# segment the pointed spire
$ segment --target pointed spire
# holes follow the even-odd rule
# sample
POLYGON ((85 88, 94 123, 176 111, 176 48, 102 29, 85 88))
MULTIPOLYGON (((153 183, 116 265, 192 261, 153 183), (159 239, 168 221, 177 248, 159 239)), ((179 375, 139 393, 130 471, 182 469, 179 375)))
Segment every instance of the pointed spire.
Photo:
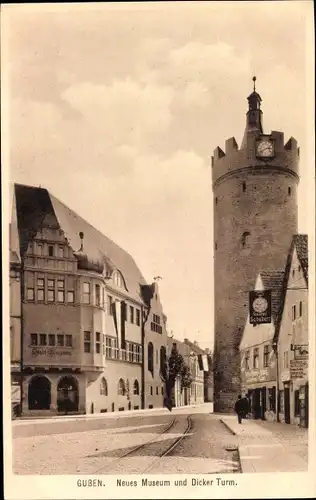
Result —
POLYGON ((255 132, 263 133, 262 120, 261 121, 262 116, 262 112, 260 108, 262 100, 260 95, 256 92, 256 76, 253 76, 252 81, 253 79, 253 91, 247 98, 248 102, 248 106, 246 126, 244 136, 241 147, 242 148, 246 147, 247 141, 247 137, 250 132, 255 132))

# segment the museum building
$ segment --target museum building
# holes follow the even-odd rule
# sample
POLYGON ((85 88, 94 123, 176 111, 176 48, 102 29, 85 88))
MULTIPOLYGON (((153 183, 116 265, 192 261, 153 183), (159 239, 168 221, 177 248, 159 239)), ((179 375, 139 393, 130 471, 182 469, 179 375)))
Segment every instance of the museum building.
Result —
POLYGON ((105 412, 163 406, 163 386, 157 368, 162 348, 167 345, 166 317, 163 313, 157 283, 147 284, 131 256, 61 202, 45 189, 15 184, 14 189, 13 211, 10 228, 10 286, 14 288, 11 297, 11 353, 14 357, 11 367, 11 379, 16 383, 20 379, 22 407, 22 415, 51 414, 68 412, 83 413, 105 412), (19 364, 15 359, 20 354, 19 364))

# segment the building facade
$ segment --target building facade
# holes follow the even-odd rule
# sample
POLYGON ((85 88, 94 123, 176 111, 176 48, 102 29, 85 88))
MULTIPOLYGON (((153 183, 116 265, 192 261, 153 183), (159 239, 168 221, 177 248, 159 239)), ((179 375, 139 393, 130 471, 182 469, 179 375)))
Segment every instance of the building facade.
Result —
POLYGON ((214 206, 214 287, 215 307, 214 394, 214 409, 218 412, 233 411, 234 402, 241 388, 239 346, 246 321, 248 304, 247 293, 253 286, 253 279, 261 269, 283 269, 292 235, 297 233, 297 198, 299 151, 296 140, 292 137, 284 144, 284 133, 275 131, 268 134, 263 131, 262 121, 261 98, 255 89, 248 98, 248 107, 244 137, 240 148, 234 138, 227 139, 224 152, 221 148, 217 147, 212 158, 212 171, 214 206))
POLYGON ((242 392, 248 396, 253 417, 263 419, 283 422, 289 424, 297 424, 303 427, 308 427, 308 353, 309 349, 308 334, 308 252, 306 235, 294 235, 292 240, 285 267, 283 271, 261 271, 256 280, 255 291, 271 291, 271 323, 251 324, 248 317, 240 345, 241 361, 241 372, 242 392))
POLYGON ((18 246, 21 274, 20 284, 15 286, 12 280, 12 287, 20 286, 17 302, 11 298, 11 324, 14 328, 14 339, 12 343, 12 362, 19 357, 19 345, 21 345, 20 361, 21 365, 20 376, 22 392, 22 411, 24 415, 50 414, 70 412, 81 413, 105 412, 162 406, 163 398, 158 377, 160 371, 154 370, 154 394, 148 394, 149 381, 147 352, 151 342, 156 354, 166 342, 165 320, 156 285, 147 285, 132 257, 45 190, 21 185, 15 185, 14 194, 18 246), (21 310, 21 331, 15 317, 19 315, 19 299, 21 310), (155 392, 159 383, 159 395, 155 392))
POLYGON ((15 206, 13 206, 13 216, 9 228, 10 246, 9 279, 10 301, 10 346, 11 390, 11 394, 12 416, 18 416, 21 411, 20 405, 21 401, 21 320, 22 311, 21 304, 21 262, 18 242, 18 238, 16 220, 14 216, 15 212, 15 206))
POLYGON ((307 235, 294 235, 285 271, 286 277, 284 296, 282 307, 282 316, 274 339, 278 347, 279 369, 278 379, 279 393, 279 418, 281 422, 300 425, 308 428, 308 369, 309 347, 308 322, 308 252, 307 235))
POLYGON ((168 337, 168 349, 167 353, 169 357, 174 346, 175 346, 178 352, 183 358, 184 362, 190 370, 192 378, 192 382, 190 387, 181 388, 181 381, 180 377, 177 378, 172 396, 173 402, 173 406, 176 407, 190 405, 196 405, 201 404, 205 401, 204 396, 204 370, 201 361, 202 355, 206 356, 204 351, 200 348, 196 342, 191 342, 185 338, 183 342, 174 338, 168 337))
POLYGON ((275 348, 273 342, 276 327, 278 320, 279 307, 283 284, 284 275, 283 271, 261 271, 257 277, 254 289, 256 291, 262 291, 267 290, 271 291, 271 300, 272 304, 271 313, 271 320, 269 323, 257 324, 251 324, 249 314, 247 320, 240 344, 241 374, 241 393, 247 396, 250 404, 250 412, 255 419, 265 419, 273 421, 276 420, 277 402, 277 362, 275 348))

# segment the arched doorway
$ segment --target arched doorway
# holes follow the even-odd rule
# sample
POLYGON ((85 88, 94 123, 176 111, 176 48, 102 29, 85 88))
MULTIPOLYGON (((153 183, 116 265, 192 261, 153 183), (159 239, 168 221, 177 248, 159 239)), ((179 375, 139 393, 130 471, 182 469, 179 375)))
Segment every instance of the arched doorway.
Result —
POLYGON ((57 409, 59 412, 78 411, 79 395, 78 386, 78 382, 74 377, 70 376, 63 376, 59 381, 57 387, 57 409))
POLYGON ((40 375, 32 378, 29 383, 28 388, 28 406, 30 410, 50 410, 51 398, 51 384, 49 380, 46 376, 40 376, 40 375))

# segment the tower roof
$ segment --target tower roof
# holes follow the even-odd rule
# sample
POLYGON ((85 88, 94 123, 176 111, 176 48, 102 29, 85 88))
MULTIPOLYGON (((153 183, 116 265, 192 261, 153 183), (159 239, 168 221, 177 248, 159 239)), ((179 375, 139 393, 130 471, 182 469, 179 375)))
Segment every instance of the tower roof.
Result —
POLYGON ((262 113, 260 108, 262 100, 260 95, 256 91, 256 76, 254 76, 252 80, 253 80, 253 92, 247 97, 248 103, 248 109, 247 113, 246 126, 242 143, 241 148, 246 147, 248 134, 255 132, 263 133, 262 120, 261 121, 262 113))

